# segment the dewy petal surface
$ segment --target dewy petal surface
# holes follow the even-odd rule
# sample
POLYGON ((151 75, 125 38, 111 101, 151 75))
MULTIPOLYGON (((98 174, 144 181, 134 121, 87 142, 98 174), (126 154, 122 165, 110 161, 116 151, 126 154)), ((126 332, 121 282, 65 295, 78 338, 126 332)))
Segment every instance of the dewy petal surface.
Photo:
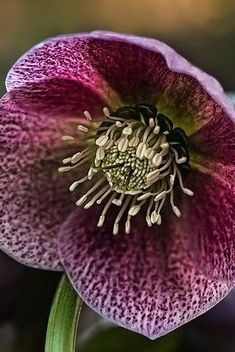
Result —
POLYGON ((132 231, 128 236, 121 232, 117 237, 112 236, 112 225, 108 222, 100 229, 96 228, 97 214, 94 210, 81 211, 73 213, 63 226, 60 235, 59 250, 62 263, 75 288, 88 305, 104 316, 120 325, 143 334, 151 338, 155 338, 165 334, 207 310, 219 301, 229 292, 231 285, 207 278, 199 272, 190 255, 188 240, 189 234, 183 233, 180 222, 170 219, 161 227, 148 228, 143 224, 143 220, 139 218, 133 221, 132 231))
POLYGON ((97 108, 98 104, 102 110, 103 102, 87 88, 85 95, 80 94, 80 98, 77 102, 77 116, 69 114, 69 97, 64 105, 64 112, 61 105, 58 113, 57 105, 52 98, 53 94, 47 96, 51 99, 44 100, 45 97, 27 95, 24 90, 13 91, 0 100, 0 155, 1 159, 0 176, 0 248, 18 261, 28 265, 41 268, 57 270, 61 268, 57 251, 57 234, 62 223, 74 207, 73 203, 67 189, 72 181, 67 177, 58 173, 58 169, 63 158, 68 156, 68 152, 61 141, 62 135, 75 132, 80 110, 84 103, 83 97, 97 108), (51 113, 46 114, 42 112, 46 104, 51 113), (42 109, 34 109, 38 103, 42 109))
POLYGON ((9 72, 6 84, 9 90, 29 84, 50 79, 66 79, 76 81, 88 86, 99 94, 106 96, 108 103, 114 107, 129 104, 145 102, 158 105, 162 111, 175 121, 177 125, 185 128, 190 135, 213 118, 219 118, 224 111, 230 118, 234 113, 231 105, 218 82, 212 77, 198 69, 165 44, 157 40, 107 32, 94 32, 86 34, 77 34, 49 39, 33 48, 20 59, 9 72))

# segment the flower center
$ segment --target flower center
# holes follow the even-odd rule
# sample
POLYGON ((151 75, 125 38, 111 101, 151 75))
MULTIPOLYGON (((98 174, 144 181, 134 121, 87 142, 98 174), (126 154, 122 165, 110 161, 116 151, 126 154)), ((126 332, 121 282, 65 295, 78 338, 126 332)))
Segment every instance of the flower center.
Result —
POLYGON ((88 123, 78 126, 79 134, 83 135, 80 140, 70 136, 64 136, 63 140, 69 143, 79 143, 81 139, 86 141, 83 149, 72 156, 63 160, 63 164, 71 164, 58 169, 61 173, 74 169, 83 164, 87 164, 87 170, 85 176, 73 183, 70 187, 70 191, 74 191, 77 186, 84 182, 91 182, 89 189, 76 203, 77 207, 83 204, 86 209, 107 199, 106 203, 100 216, 97 226, 102 226, 105 220, 106 214, 112 204, 121 208, 114 222, 113 233, 118 234, 121 219, 126 213, 125 232, 129 234, 131 227, 131 218, 137 214, 141 208, 145 208, 146 214, 146 221, 148 225, 161 224, 161 210, 168 197, 171 207, 176 216, 181 216, 180 210, 174 203, 174 192, 177 185, 188 195, 192 196, 193 192, 183 186, 183 179, 190 169, 188 147, 188 138, 182 129, 173 127, 172 121, 162 114, 153 106, 145 104, 140 104, 134 107, 123 107, 110 114, 107 108, 104 108, 105 119, 99 124, 93 122, 89 111, 84 113, 88 123))
POLYGON ((101 167, 111 187, 113 187, 115 191, 120 193, 124 192, 127 194, 136 194, 141 192, 148 187, 147 176, 151 169, 148 159, 145 157, 141 159, 136 155, 136 147, 128 147, 125 151, 121 151, 118 149, 118 145, 114 145, 108 151, 104 159, 101 163, 101 167))

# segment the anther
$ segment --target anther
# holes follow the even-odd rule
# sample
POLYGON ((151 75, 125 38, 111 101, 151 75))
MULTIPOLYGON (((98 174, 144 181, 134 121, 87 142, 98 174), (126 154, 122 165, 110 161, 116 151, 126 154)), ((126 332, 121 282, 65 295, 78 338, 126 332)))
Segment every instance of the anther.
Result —
POLYGON ((155 155, 152 160, 152 162, 154 165, 156 167, 160 166, 162 161, 162 156, 159 154, 155 154, 155 155))
POLYGON ((104 107, 103 110, 104 115, 107 117, 111 116, 110 115, 109 109, 106 107, 104 107))
POLYGON ((89 121, 93 120, 92 119, 92 116, 91 115, 88 111, 84 111, 84 113, 83 113, 85 118, 89 121))
POLYGON ((64 142, 69 141, 74 141, 74 137, 73 137, 69 135, 66 135, 62 136, 62 141, 66 141, 64 142))
POLYGON ((78 125, 77 129, 79 129, 77 130, 83 132, 87 133, 88 132, 88 128, 82 125, 78 125))
POLYGON ((63 159, 62 163, 63 161, 63 164, 67 164, 71 162, 72 158, 70 157, 63 159))
POLYGON ((128 126, 124 128, 122 132, 123 134, 128 136, 132 134, 133 131, 131 127, 128 126))

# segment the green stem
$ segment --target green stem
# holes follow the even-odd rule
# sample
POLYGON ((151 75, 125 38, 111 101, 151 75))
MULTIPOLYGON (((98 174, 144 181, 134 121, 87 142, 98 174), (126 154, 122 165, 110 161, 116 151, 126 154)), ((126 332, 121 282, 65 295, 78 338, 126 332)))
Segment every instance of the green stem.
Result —
POLYGON ((45 352, 74 352, 76 347, 76 340, 78 323, 82 304, 82 301, 73 288, 66 275, 63 276, 60 282, 52 304, 47 329, 45 348, 45 352))

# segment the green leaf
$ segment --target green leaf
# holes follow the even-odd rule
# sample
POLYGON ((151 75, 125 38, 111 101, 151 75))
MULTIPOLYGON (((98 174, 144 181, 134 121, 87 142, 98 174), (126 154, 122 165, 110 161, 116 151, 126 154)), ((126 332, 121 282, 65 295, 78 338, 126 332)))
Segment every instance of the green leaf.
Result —
POLYGON ((45 352, 75 352, 76 342, 77 330, 80 313, 82 304, 82 300, 78 295, 73 288, 66 275, 63 275, 54 298, 51 309, 48 324, 46 338, 45 348, 45 352))

